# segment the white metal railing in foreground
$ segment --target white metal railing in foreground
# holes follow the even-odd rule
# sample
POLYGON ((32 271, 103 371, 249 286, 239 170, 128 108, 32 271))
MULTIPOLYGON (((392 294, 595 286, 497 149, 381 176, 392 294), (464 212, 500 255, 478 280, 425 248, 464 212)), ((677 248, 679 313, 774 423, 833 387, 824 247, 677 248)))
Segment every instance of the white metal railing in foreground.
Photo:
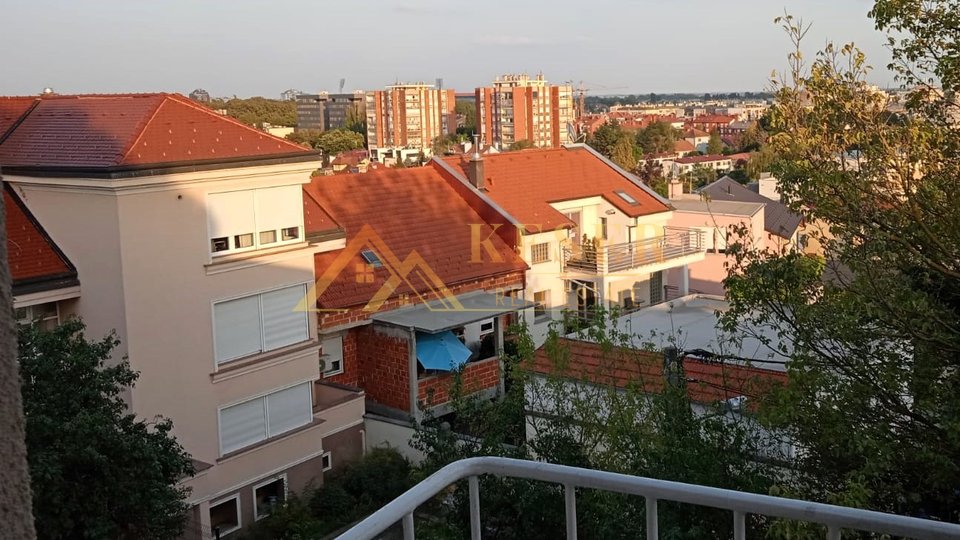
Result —
POLYGON ((722 489, 539 462, 495 457, 477 457, 458 461, 444 467, 338 537, 342 540, 374 538, 398 521, 402 521, 405 540, 411 540, 415 537, 413 516, 416 509, 453 483, 467 478, 470 501, 471 539, 481 539, 481 527, 478 475, 488 474, 562 484, 565 489, 566 529, 568 539, 576 539, 576 488, 591 488, 646 497, 646 530, 648 539, 658 538, 657 504, 659 500, 673 501, 730 510, 732 514, 735 540, 745 539, 745 516, 750 513, 813 522, 827 526, 827 539, 839 539, 841 529, 851 529, 913 538, 932 539, 960 539, 960 525, 884 513, 722 489))

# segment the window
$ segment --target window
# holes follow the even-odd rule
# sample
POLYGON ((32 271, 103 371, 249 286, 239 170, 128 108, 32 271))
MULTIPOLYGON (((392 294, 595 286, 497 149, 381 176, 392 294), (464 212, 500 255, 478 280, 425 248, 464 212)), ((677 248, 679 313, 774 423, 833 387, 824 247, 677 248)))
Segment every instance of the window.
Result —
POLYGON ((531 247, 531 260, 533 264, 541 263, 550 261, 550 245, 547 241, 543 243, 533 244, 531 247))
POLYGON ((574 211, 570 212, 564 212, 564 215, 574 223, 574 227, 568 231, 569 238, 575 240, 579 240, 579 231, 581 214, 580 211, 574 211))
POLYGON ((297 285, 231 300, 214 303, 214 341, 216 361, 218 365, 229 361, 291 345, 309 339, 308 319, 307 312, 296 309, 306 294, 306 285, 297 285))
POLYGON ((331 452, 325 452, 321 457, 321 463, 323 471, 328 471, 332 469, 332 456, 331 452))
POLYGON ((214 537, 227 535, 240 529, 241 525, 240 516, 240 504, 239 495, 235 495, 227 499, 211 505, 209 509, 210 525, 214 537))
POLYGON ((379 258, 376 253, 369 249, 365 249, 360 252, 361 256, 367 264, 374 268, 378 268, 382 267, 382 262, 379 258))
POLYGON ((535 322, 541 322, 549 318, 549 311, 550 307, 549 296, 549 291, 538 291, 534 293, 534 316, 535 322))
POLYGON ((649 283, 650 287, 649 291, 650 295, 650 304, 652 305, 660 303, 663 301, 664 290, 663 281, 663 274, 661 270, 650 274, 650 278, 649 283))
POLYGON ((286 499, 287 494, 286 477, 283 475, 259 484, 253 488, 254 514, 256 521, 271 514, 273 510, 278 504, 282 504, 286 499))
POLYGON ((252 250, 277 244, 278 242, 294 242, 300 238, 303 218, 301 185, 209 194, 208 199, 208 224, 211 253, 220 254, 252 250))
POLYGON ((322 353, 324 357, 325 368, 324 371, 324 377, 335 375, 343 372, 343 355, 342 336, 323 338, 322 347, 322 353))
POLYGON ((307 382, 221 409, 219 413, 219 427, 221 454, 227 454, 310 423, 312 419, 312 408, 311 383, 307 382))
POLYGON ((15 317, 19 325, 27 325, 35 323, 43 330, 53 330, 59 323, 59 314, 58 305, 55 301, 18 308, 15 311, 15 317))
POLYGON ((601 233, 600 237, 605 240, 608 238, 608 221, 606 217, 600 217, 600 225, 601 233))
POLYGON ((617 195, 626 202, 632 205, 637 205, 638 201, 632 196, 624 191, 617 190, 619 191, 615 191, 616 195, 617 195))

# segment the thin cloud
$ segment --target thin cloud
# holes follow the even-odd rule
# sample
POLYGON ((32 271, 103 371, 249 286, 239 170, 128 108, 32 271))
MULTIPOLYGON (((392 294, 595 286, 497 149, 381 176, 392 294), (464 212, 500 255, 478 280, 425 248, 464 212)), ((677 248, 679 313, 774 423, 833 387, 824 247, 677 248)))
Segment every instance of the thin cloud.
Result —
POLYGON ((495 35, 486 35, 474 39, 474 43, 482 45, 509 46, 524 46, 547 45, 546 41, 540 40, 527 36, 495 35))

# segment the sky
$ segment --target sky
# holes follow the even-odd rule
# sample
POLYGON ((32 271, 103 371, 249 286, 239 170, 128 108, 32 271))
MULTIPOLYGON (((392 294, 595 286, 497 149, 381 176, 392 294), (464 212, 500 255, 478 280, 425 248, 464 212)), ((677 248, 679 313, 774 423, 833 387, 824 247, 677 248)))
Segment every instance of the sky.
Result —
POLYGON ((379 88, 397 81, 444 81, 444 87, 465 91, 490 83, 499 73, 542 73, 550 82, 582 81, 591 94, 745 91, 766 90, 772 69, 784 70, 790 42, 772 19, 786 10, 812 24, 805 49, 811 54, 828 41, 857 43, 875 68, 870 80, 884 87, 893 83, 885 67, 891 58, 867 13, 873 3, 868 0, 660 0, 373 0, 368 2, 316 0, 0 0, 4 22, 0 38, 0 95, 34 95, 49 86, 59 93, 171 91, 185 93, 202 87, 215 96, 278 96, 285 89, 337 91, 340 78, 346 78, 345 90, 379 88))

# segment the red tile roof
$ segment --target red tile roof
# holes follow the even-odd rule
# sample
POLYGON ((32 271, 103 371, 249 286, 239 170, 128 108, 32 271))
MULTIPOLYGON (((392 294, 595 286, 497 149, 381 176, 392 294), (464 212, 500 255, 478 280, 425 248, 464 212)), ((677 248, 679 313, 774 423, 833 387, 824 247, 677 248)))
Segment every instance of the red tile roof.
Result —
MULTIPOLYGON (((600 196, 631 218, 668 211, 668 205, 642 187, 639 181, 633 182, 584 146, 564 148, 503 153, 484 157, 485 193, 515 219, 527 226, 526 232, 532 233, 566 227, 572 224, 563 214, 552 207, 550 203, 600 196), (618 190, 624 192, 638 202, 632 205, 617 194, 618 190)), ((466 176, 469 158, 464 156, 446 158, 446 162, 458 169, 466 176)))
POLYGON ((720 124, 727 125, 737 120, 737 118, 733 116, 721 115, 703 115, 694 118, 693 123, 696 124, 720 124))
POLYGON ((45 96, 35 99, 36 105, 0 144, 0 164, 10 167, 109 168, 190 162, 212 162, 243 159, 313 154, 308 150, 285 139, 275 137, 215 112, 179 94, 147 94, 45 96))
POLYGON ((37 97, 0 97, 0 141, 2 141, 4 136, 7 132, 37 101, 37 97))
POLYGON ((692 152, 696 150, 696 148, 693 144, 688 141, 684 139, 681 139, 674 142, 674 152, 692 152))
MULTIPOLYGON (((630 384, 636 384, 645 393, 655 393, 663 390, 665 379, 662 353, 654 353, 629 348, 611 347, 607 348, 595 343, 564 338, 559 338, 556 359, 551 359, 548 345, 537 349, 532 368, 536 373, 551 374, 584 381, 623 388, 630 384)), ((744 395, 755 400, 763 399, 775 386, 786 384, 788 376, 783 372, 727 363, 713 363, 686 357, 683 361, 688 393, 694 402, 709 404, 744 395)))
POLYGON ((3 190, 6 219, 7 245, 10 271, 15 295, 24 293, 55 289, 76 284, 76 269, 43 229, 13 190, 8 183, 3 190))
MULTIPOLYGON (((439 171, 430 166, 402 169, 391 168, 362 174, 314 177, 304 188, 311 199, 316 200, 329 216, 345 228, 347 236, 347 250, 317 254, 315 262, 318 279, 344 252, 353 254, 345 268, 319 297, 318 304, 323 308, 342 308, 367 304, 391 275, 387 267, 377 268, 363 276, 356 272, 369 270, 359 252, 361 248, 371 248, 382 261, 387 256, 371 245, 358 246, 355 241, 367 225, 400 262, 406 260, 414 251, 422 257, 425 264, 448 287, 465 282, 512 272, 525 272, 527 266, 511 247, 495 235, 490 236, 493 230, 457 193, 439 171), (502 262, 492 262, 484 249, 482 263, 470 262, 474 224, 480 224, 479 233, 481 238, 489 238, 502 262)), ((402 283, 393 295, 429 292, 425 280, 414 276, 415 272, 410 274, 415 284, 402 283)), ((312 232, 308 222, 307 231, 312 232)))

